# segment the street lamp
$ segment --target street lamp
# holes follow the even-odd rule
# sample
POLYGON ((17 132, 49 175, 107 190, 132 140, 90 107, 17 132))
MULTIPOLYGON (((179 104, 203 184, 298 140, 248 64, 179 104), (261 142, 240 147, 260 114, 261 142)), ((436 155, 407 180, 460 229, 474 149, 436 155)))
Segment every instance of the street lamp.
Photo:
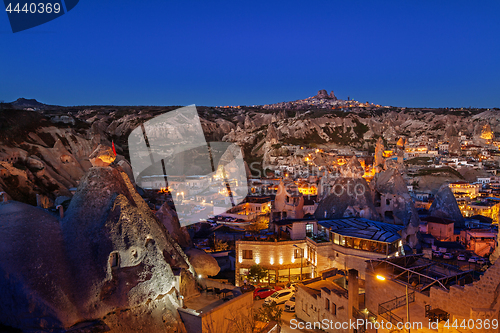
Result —
POLYGON ((302 270, 303 264, 302 266, 303 260, 303 249, 294 244, 293 243, 293 247, 295 247, 301 250, 301 263, 300 278, 300 283, 302 280, 302 270))
MULTIPOLYGON (((406 296, 406 320, 409 324, 410 322, 409 303, 408 290, 408 284, 405 284, 406 290, 405 294, 406 296)), ((385 281, 386 279, 386 277, 382 275, 376 275, 376 279, 380 280, 381 281, 385 281)), ((410 332, 410 326, 408 329, 408 332, 410 332)), ((411 324, 410 325, 411 327, 411 324)))

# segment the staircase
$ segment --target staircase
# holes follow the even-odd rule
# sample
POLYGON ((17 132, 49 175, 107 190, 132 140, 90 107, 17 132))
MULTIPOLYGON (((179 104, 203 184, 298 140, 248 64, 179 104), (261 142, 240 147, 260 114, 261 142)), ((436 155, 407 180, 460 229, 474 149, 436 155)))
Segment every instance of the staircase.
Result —
MULTIPOLYGON (((404 322, 402 318, 392 313, 392 309, 393 310, 406 305, 406 296, 400 296, 386 302, 379 304, 378 312, 380 316, 381 316, 395 325, 400 322, 404 322)), ((408 303, 415 302, 415 290, 414 292, 408 293, 408 303)))

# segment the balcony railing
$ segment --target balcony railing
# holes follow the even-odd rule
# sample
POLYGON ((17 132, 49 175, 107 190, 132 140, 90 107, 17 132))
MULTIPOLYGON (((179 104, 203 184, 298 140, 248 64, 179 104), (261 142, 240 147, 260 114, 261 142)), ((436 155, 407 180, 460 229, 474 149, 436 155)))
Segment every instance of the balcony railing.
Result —
MULTIPOLYGON (((406 295, 404 296, 400 296, 386 302, 379 304, 379 314, 381 314, 381 307, 386 310, 391 311, 395 309, 403 306, 406 305, 406 295)), ((415 291, 408 293, 408 303, 411 303, 415 301, 415 291)))
POLYGON ((402 323, 403 321, 404 320, 400 317, 396 315, 389 310, 380 305, 379 306, 379 315, 385 319, 390 322, 394 325, 398 325, 398 323, 402 323))

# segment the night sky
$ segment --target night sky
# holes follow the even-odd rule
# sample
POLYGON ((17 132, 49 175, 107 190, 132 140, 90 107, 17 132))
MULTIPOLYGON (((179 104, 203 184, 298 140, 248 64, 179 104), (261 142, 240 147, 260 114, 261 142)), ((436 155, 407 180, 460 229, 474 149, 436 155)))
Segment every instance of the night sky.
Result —
POLYGON ((417 107, 500 107, 500 1, 302 1, 173 1, 82 0, 73 10, 53 21, 23 32, 12 33, 6 13, 0 13, 0 99, 9 102, 21 97, 34 98, 44 103, 63 105, 247 105, 273 103, 305 98, 316 94, 319 89, 333 90, 340 99, 350 98, 386 105, 417 107))

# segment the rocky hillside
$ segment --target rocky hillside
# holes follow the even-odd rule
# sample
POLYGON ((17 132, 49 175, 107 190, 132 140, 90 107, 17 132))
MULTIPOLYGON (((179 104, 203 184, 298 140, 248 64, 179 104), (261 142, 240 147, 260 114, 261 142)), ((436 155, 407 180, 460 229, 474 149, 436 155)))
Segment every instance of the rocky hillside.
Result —
MULTIPOLYGON (((268 161, 271 156, 287 155, 282 146, 286 144, 335 148, 345 147, 374 152, 377 139, 382 137, 385 144, 391 145, 401 138, 409 139, 425 135, 449 141, 451 147, 458 142, 457 137, 460 133, 476 140, 500 135, 500 110, 468 109, 423 109, 388 107, 338 99, 333 92, 320 91, 317 95, 306 99, 269 105, 246 107, 197 107, 207 141, 226 141, 235 142, 242 146, 247 163, 255 161, 268 161)), ((114 140, 118 153, 118 161, 128 159, 127 135, 140 124, 158 115, 179 108, 175 106, 167 107, 140 106, 134 107, 112 106, 61 107, 44 105, 33 112, 33 101, 19 99, 14 107, 3 104, 0 110, 0 189, 16 200, 34 204, 36 194, 43 194, 53 201, 57 195, 67 195, 69 188, 77 186, 80 179, 90 166, 88 156, 101 143, 108 145, 114 140)))

